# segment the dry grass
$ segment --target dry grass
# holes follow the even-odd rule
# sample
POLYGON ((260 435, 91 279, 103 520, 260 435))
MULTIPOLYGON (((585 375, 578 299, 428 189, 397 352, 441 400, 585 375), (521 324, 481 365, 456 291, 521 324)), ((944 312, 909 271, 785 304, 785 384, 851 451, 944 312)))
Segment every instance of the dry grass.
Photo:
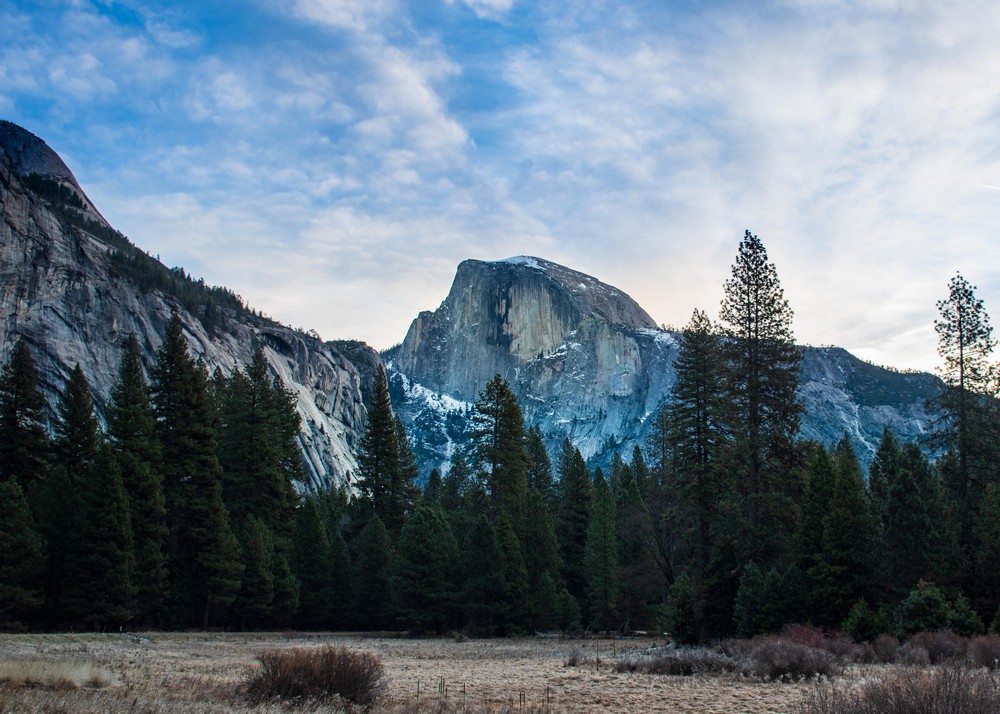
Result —
POLYGON ((986 670, 973 670, 951 667, 942 667, 931 670, 901 668, 897 667, 883 671, 855 682, 839 682, 820 688, 810 695, 799 711, 803 714, 996 714, 1000 709, 1000 674, 986 670))
POLYGON ((108 686, 113 678, 111 673, 91 663, 68 660, 64 661, 49 661, 33 659, 0 661, 0 685, 38 687, 58 689, 72 689, 85 686, 95 688, 108 686))
POLYGON ((328 635, 305 636, 285 635, 186 634, 178 633, 135 637, 115 635, 18 635, 0 636, 0 661, 35 660, 89 664, 109 674, 109 683, 103 688, 54 689, 0 683, 0 713, 90 714, 100 712, 136 712, 140 714, 275 714, 342 711, 348 707, 309 699, 251 702, 236 693, 259 652, 341 647, 378 656, 386 669, 387 689, 372 711, 376 714, 539 712, 591 712, 608 711, 725 714, 731 712, 791 712, 816 685, 808 683, 759 682, 734 673, 706 676, 676 677, 612 671, 611 664, 622 658, 637 657, 664 642, 649 640, 566 640, 533 638, 502 640, 419 640, 328 635), (580 665, 568 669, 563 662, 574 649, 580 650, 580 665))

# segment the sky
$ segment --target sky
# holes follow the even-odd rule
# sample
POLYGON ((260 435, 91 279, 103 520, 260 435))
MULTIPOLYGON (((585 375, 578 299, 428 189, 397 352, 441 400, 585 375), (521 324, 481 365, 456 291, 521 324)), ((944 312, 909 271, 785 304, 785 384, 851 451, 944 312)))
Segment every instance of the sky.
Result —
POLYGON ((862 358, 903 369, 933 370, 940 361, 932 322, 956 270, 974 284, 988 311, 1000 303, 1000 2, 786 0, 782 2, 471 0, 0 0, 0 115, 36 133, 60 154, 108 221, 163 262, 232 289, 279 322, 317 331, 326 339, 360 339, 381 350, 401 341, 416 313, 439 306, 461 260, 537 255, 594 276, 630 294, 659 323, 683 327, 697 307, 717 318, 723 289, 745 229, 762 238, 792 308, 797 342, 845 347, 862 358))

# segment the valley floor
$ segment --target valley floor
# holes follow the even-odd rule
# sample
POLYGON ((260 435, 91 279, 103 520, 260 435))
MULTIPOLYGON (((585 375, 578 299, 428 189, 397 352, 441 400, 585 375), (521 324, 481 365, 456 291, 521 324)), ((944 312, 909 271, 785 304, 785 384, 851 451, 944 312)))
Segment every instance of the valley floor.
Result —
MULTIPOLYGON (((389 688, 375 712, 664 712, 713 714, 791 712, 815 685, 808 683, 763 683, 733 675, 683 677, 611 672, 615 658, 663 644, 663 640, 591 640, 531 638, 501 640, 399 639, 343 635, 154 633, 102 635, 0 635, 0 714, 19 712, 59 712, 65 714, 120 712, 212 714, 293 711, 283 704, 250 706, 239 698, 239 682, 255 664, 257 652, 296 647, 342 646, 378 655, 387 670, 389 688), (32 677, 3 675, 15 666, 37 669, 36 681, 54 677, 65 681, 54 684, 23 684, 32 677), (575 667, 565 664, 573 657, 580 662, 575 667)), ((333 711, 328 707, 308 705, 294 711, 333 711)))

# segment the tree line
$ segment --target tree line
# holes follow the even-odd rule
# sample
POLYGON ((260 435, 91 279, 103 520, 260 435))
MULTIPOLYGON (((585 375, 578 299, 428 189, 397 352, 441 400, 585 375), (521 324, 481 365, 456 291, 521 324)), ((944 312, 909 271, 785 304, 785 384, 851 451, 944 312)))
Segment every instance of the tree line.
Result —
POLYGON ((799 438, 798 351, 793 343, 792 312, 761 240, 746 231, 724 291, 719 323, 696 310, 680 341, 673 392, 656 414, 649 442, 593 471, 568 439, 550 456, 538 427, 528 427, 511 388, 498 374, 480 394, 471 413, 468 446, 455 452, 445 475, 432 471, 420 489, 417 465, 403 426, 393 412, 385 372, 377 374, 352 489, 300 496, 299 420, 289 393, 269 372, 262 352, 230 375, 209 375, 190 355, 176 314, 146 380, 134 338, 127 346, 103 431, 98 425, 86 380, 78 367, 67 382, 50 435, 28 350, 19 342, 0 378, 0 617, 3 627, 205 627, 449 631, 502 635, 543 630, 668 631, 682 643, 761 633, 795 622, 844 629, 856 637, 948 627, 969 634, 1000 623, 1000 490, 995 449, 999 430, 989 317, 962 276, 952 279, 937 322, 945 388, 930 407, 935 417, 929 448, 941 455, 932 463, 919 443, 900 444, 887 428, 866 479, 847 435, 832 449, 799 438))

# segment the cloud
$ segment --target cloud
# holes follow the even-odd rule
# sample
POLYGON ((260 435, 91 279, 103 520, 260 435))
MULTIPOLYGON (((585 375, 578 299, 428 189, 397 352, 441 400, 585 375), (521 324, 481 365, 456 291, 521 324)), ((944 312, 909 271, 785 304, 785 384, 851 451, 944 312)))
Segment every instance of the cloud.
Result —
MULTIPOLYGON (((460 0, 462 4, 470 8, 479 18, 486 19, 498 19, 510 12, 514 4, 514 0, 460 0)), ((455 4, 455 0, 447 0, 450 5, 455 4)))
POLYGON ((987 306, 1000 300, 995 241, 1000 195, 981 186, 1000 186, 1000 87, 992 76, 1000 61, 1000 8, 990 4, 784 2, 765 4, 593 3, 565 6, 504 0, 450 0, 451 10, 387 0, 260 0, 247 4, 239 20, 210 22, 199 3, 175 3, 167 13, 132 2, 128 14, 85 2, 3 10, 0 19, 0 108, 68 153, 102 209, 130 235, 213 282, 226 282, 279 319, 384 346, 399 340, 417 307, 432 308, 443 298, 458 261, 529 253, 566 263, 625 289, 659 321, 684 325, 696 306, 714 314, 744 228, 763 238, 796 312, 795 333, 804 342, 841 344, 879 362, 928 368, 935 364, 934 306, 957 268, 979 285, 987 306))

